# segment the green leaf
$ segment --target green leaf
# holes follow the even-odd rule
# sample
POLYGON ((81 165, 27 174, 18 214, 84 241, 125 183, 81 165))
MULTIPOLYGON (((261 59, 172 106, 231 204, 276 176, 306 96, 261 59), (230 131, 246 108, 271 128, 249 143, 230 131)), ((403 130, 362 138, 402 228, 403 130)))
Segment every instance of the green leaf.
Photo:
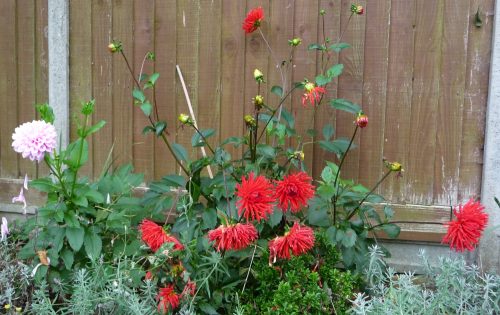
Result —
POLYGON ((53 109, 46 103, 42 104, 38 104, 35 106, 37 111, 40 115, 41 119, 46 122, 52 124, 55 120, 55 116, 53 112, 53 109))
POLYGON ((154 73, 149 77, 148 82, 150 86, 154 86, 156 82, 160 75, 159 73, 154 73))
POLYGON ((204 142, 203 138, 207 139, 215 134, 215 130, 213 129, 203 129, 205 130, 200 130, 200 133, 196 132, 194 134, 191 140, 191 143, 193 147, 197 147, 204 146, 205 144, 205 140, 204 142), (202 138, 201 134, 202 135, 204 136, 202 138))
POLYGON ((164 121, 158 121, 155 125, 154 130, 156 135, 159 136, 161 135, 166 128, 167 127, 167 123, 164 121))
POLYGON ((331 82, 332 80, 332 78, 328 76, 320 75, 318 75, 315 79, 316 84, 319 86, 323 86, 331 82))
POLYGON ((347 100, 343 99, 334 99, 330 101, 330 106, 339 110, 345 111, 354 114, 358 114, 361 110, 360 106, 347 100))
POLYGON ((325 46, 315 43, 308 45, 308 50, 325 50, 326 48, 325 46))
POLYGON ((151 115, 153 107, 152 106, 149 102, 143 102, 140 107, 145 116, 149 117, 151 115))
POLYGON ((60 190, 60 186, 59 185, 52 182, 51 178, 47 177, 43 177, 45 178, 33 179, 35 180, 30 180, 29 185, 30 188, 34 188, 42 192, 46 192, 47 193, 52 192, 56 192, 60 190))
POLYGON ((332 245, 336 245, 337 241, 336 240, 336 235, 337 231, 336 227, 332 226, 331 226, 326 230, 325 235, 326 233, 326 238, 330 243, 332 245))
POLYGON ((67 270, 71 270, 71 268, 74 262, 74 253, 71 251, 67 249, 65 249, 61 252, 60 256, 62 259, 67 270))
POLYGON ((87 199, 95 203, 101 204, 104 203, 104 196, 98 191, 93 189, 89 189, 85 194, 85 197, 87 197, 87 199))
POLYGON ((217 213, 215 209, 211 208, 209 208, 202 213, 203 224, 203 228, 211 229, 215 227, 217 223, 217 213))
POLYGON ((102 248, 102 242, 101 238, 98 234, 93 232, 89 230, 86 231, 84 241, 85 250, 91 259, 95 259, 99 258, 102 248))
POLYGON ((334 181, 334 177, 335 177, 333 173, 331 168, 327 166, 326 168, 325 166, 321 174, 321 178, 328 184, 332 183, 334 181))
POLYGON ((323 131, 323 134, 324 140, 329 141, 334 134, 334 127, 330 124, 326 124, 323 128, 322 133, 323 131))
POLYGON ((216 315, 219 314, 215 308, 209 304, 205 303, 199 305, 200 309, 206 314, 212 315, 216 315))
POLYGON ((135 99, 141 103, 143 103, 145 101, 145 97, 144 93, 140 90, 136 88, 135 88, 132 93, 132 94, 134 98, 135 99))
POLYGON ((320 199, 316 197, 312 199, 311 206, 310 206, 307 212, 309 224, 322 227, 325 227, 330 225, 330 219, 328 216, 327 208, 325 203, 320 199))
POLYGON ((278 225, 281 221, 283 216, 283 213, 279 208, 275 207, 273 212, 272 213, 269 218, 268 223, 271 228, 273 228, 278 225))
POLYGON ((174 153, 179 160, 186 162, 188 161, 188 157, 187 152, 183 146, 177 143, 173 143, 172 146, 174 153))
POLYGON ((99 122, 89 128, 86 132, 86 136, 90 135, 100 130, 106 123, 106 121, 102 120, 99 121, 99 122))
POLYGON ((400 232, 400 227, 395 224, 389 223, 390 224, 385 224, 381 226, 382 230, 391 238, 396 238, 399 236, 400 232))
MULTIPOLYGON (((335 194, 335 189, 333 186, 327 185, 322 185, 317 188, 317 195, 321 197, 322 199, 327 200, 331 199, 335 194)), ((333 182, 333 179, 332 180, 333 182)))
POLYGON ((339 76, 343 72, 344 66, 343 64, 336 64, 327 70, 327 74, 330 79, 330 80, 334 78, 335 77, 339 76))
POLYGON ((281 98, 283 97, 283 91, 282 87, 278 86, 274 86, 271 88, 271 92, 275 94, 281 98))
POLYGON ((71 197, 74 204, 84 207, 87 207, 88 205, 88 201, 86 197, 82 195, 75 195, 71 197))
POLYGON ((384 212, 385 218, 386 220, 390 220, 394 215, 394 211, 392 207, 388 205, 385 205, 383 210, 384 212))
POLYGON ((244 139, 240 137, 230 137, 226 139, 221 143, 221 146, 228 144, 233 144, 233 146, 238 147, 242 144, 244 143, 244 139))
MULTIPOLYGON (((338 149, 341 153, 345 153, 349 147, 350 139, 344 138, 339 138, 333 141, 333 145, 338 148, 338 149)), ((355 148, 356 146, 355 144, 351 144, 350 149, 351 150, 355 148)))
POLYGON ((66 230, 66 237, 71 247, 75 252, 79 251, 83 244, 85 232, 83 228, 81 227, 78 228, 74 227, 67 227, 66 230))
POLYGON ((338 53, 341 51, 341 50, 352 47, 347 43, 346 43, 340 42, 342 43, 337 43, 330 46, 330 50, 331 49, 338 53))
POLYGON ((162 178, 162 181, 166 183, 168 185, 174 187, 184 187, 186 184, 185 178, 179 175, 167 175, 162 178))
POLYGON ((68 145, 66 152, 64 161, 70 168, 75 169, 79 168, 87 162, 88 158, 88 142, 81 138, 68 145), (83 140, 83 146, 81 145, 83 140))
POLYGON ((276 155, 275 147, 274 149, 272 146, 264 144, 258 144, 256 150, 257 148, 257 153, 258 155, 270 158, 274 158, 276 155))
POLYGON ((145 126, 143 129, 142 133, 145 135, 146 135, 151 132, 156 132, 156 129, 154 127, 147 125, 149 126, 145 126))

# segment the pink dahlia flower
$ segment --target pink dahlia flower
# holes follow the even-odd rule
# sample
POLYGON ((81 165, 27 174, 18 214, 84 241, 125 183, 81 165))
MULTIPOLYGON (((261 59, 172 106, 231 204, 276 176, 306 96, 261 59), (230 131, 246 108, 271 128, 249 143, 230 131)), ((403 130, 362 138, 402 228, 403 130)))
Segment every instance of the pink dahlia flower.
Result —
POLYGON ((12 146, 16 152, 21 153, 23 158, 29 158, 30 160, 39 162, 43 159, 46 152, 50 153, 52 151, 56 148, 57 143, 56 139, 57 135, 55 127, 51 124, 41 120, 35 121, 25 123, 16 128, 14 133, 12 136, 13 141, 12 146))

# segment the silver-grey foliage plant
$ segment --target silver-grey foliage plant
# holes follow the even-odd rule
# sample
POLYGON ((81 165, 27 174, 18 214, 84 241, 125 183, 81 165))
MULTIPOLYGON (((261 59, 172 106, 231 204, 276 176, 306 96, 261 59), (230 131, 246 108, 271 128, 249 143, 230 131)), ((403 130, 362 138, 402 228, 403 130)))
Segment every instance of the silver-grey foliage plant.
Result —
POLYGON ((500 277, 496 275, 482 274, 477 266, 467 265, 463 258, 440 258, 438 267, 431 267, 423 250, 420 255, 425 272, 425 280, 423 284, 418 284, 413 273, 408 273, 397 275, 394 269, 386 267, 383 261, 384 255, 376 245, 370 249, 370 260, 365 272, 369 283, 369 295, 359 292, 353 302, 353 306, 350 312, 357 315, 380 314, 422 314, 426 315, 445 314, 500 314, 500 277))

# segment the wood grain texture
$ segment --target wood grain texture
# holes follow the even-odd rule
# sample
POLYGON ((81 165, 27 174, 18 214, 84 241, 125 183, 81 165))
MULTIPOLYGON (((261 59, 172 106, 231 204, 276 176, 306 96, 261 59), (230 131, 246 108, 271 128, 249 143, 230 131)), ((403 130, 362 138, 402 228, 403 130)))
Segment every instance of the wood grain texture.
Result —
POLYGON ((434 172, 438 106, 440 86, 440 77, 441 53, 443 38, 443 23, 444 3, 440 1, 423 1, 416 1, 416 12, 413 85, 409 144, 409 157, 404 179, 406 186, 406 197, 411 203, 428 205, 433 203, 434 172))
MULTIPOLYGON (((128 56, 129 60, 133 65, 132 65, 136 79, 140 76, 142 64, 147 53, 154 50, 154 1, 146 1, 134 0, 134 49, 133 56, 128 56)), ((147 181, 152 180, 154 172, 154 138, 152 134, 144 135, 142 131, 145 126, 149 124, 149 120, 143 113, 138 106, 135 106, 133 112, 133 159, 136 172, 144 173, 147 181)), ((152 63, 145 61, 142 73, 151 75, 153 68, 152 63)), ((150 101, 152 95, 150 91, 145 95, 150 101)))
MULTIPOLYGON (((17 69, 18 74, 17 79, 18 119, 20 123, 34 120, 36 118, 35 103, 35 34, 35 2, 27 0, 21 0, 17 2, 17 48, 18 52, 17 69)), ((26 174, 31 178, 36 178, 36 164, 29 160, 24 159, 18 154, 19 166, 19 176, 22 177, 26 174)))
MULTIPOLYGON (((176 124, 177 124, 176 95, 175 91, 178 81, 175 69, 176 61, 176 49, 177 13, 174 9, 176 4, 176 0, 157 0, 155 3, 155 71, 161 74, 156 83, 156 104, 158 108, 160 120, 164 120, 167 124, 168 135, 169 141, 175 142, 176 124)), ((170 174, 176 171, 176 166, 175 160, 169 152, 167 147, 160 138, 155 138, 155 155, 154 159, 155 169, 155 178, 160 178, 166 174, 170 174)))
MULTIPOLYGON (((296 91, 292 97, 292 114, 295 118, 296 122, 296 129, 301 138, 298 143, 293 141, 291 144, 297 150, 303 151, 305 155, 304 166, 308 172, 312 172, 313 154, 313 140, 307 133, 307 129, 314 129, 314 117, 317 106, 313 107, 309 104, 305 106, 302 105, 301 98, 303 91, 296 91)), ((318 30, 319 5, 317 1, 310 2, 300 1, 295 1, 295 7, 294 30, 294 36, 310 40, 305 42, 317 42, 318 30)), ((294 57, 293 82, 301 82, 307 79, 313 83, 315 79, 316 71, 317 54, 315 50, 307 50, 307 43, 295 51, 294 57)))
MULTIPOLYGON (((198 101, 199 65, 199 52, 200 22, 200 2, 195 0, 190 0, 186 1, 177 1, 177 42, 176 46, 177 58, 177 63, 181 69, 193 108, 194 113, 198 113, 199 106, 198 101)), ((194 133, 193 129, 188 127, 183 127, 179 125, 177 136, 177 143, 181 144, 186 150, 190 159, 196 159, 199 153, 199 148, 192 148, 191 143, 191 139, 194 133)), ((179 77, 177 75, 176 94, 176 105, 178 114, 185 113, 189 114, 189 110, 179 77)), ((203 125, 202 121, 197 123, 203 125)))
MULTIPOLYGON (((131 125, 134 110, 132 94, 133 84, 133 79, 124 62, 122 56, 115 54, 112 59, 112 113, 113 117, 112 120, 107 122, 107 128, 112 128, 113 152, 113 166, 115 167, 133 162, 132 150, 133 136, 133 129, 131 125)), ((125 54, 133 61, 134 43, 134 24, 130 22, 134 20, 133 5, 133 0, 113 1, 112 14, 112 40, 118 40, 122 42, 125 54)))
MULTIPOLYGON (((383 156, 390 161, 399 161, 406 169, 409 159, 411 110, 412 104, 412 94, 414 47, 415 25, 416 9, 414 0, 392 0, 391 7, 391 25, 389 43, 389 58, 387 80, 386 103, 383 156)), ((393 202, 406 202, 406 191, 403 179, 391 175, 383 184, 381 190, 387 198, 393 202)))
POLYGON ((373 187, 386 171, 382 162, 383 157, 384 133, 386 113, 387 83, 389 52, 389 41, 391 4, 391 0, 383 0, 379 1, 368 1, 366 11, 370 13, 370 18, 366 19, 366 30, 364 50, 364 65, 362 107, 364 112, 369 118, 368 127, 360 130, 359 159, 359 178, 366 187, 373 187))
MULTIPOLYGON (((83 102, 86 102, 92 99, 94 95, 92 87, 93 75, 93 56, 92 51, 93 47, 92 32, 92 23, 88 23, 92 18, 92 2, 88 1, 72 1, 70 4, 70 22, 69 39, 71 44, 69 48, 70 75, 69 76, 70 92, 69 96, 70 102, 70 115, 72 122, 70 125, 70 137, 71 141, 77 140, 77 128, 76 119, 81 119, 80 114, 83 102)), ((93 167, 92 162, 94 149, 91 144, 93 139, 89 139, 89 149, 91 150, 88 163, 82 167, 81 174, 88 176, 93 176, 93 167)), ((107 53, 107 45, 100 48, 102 53, 107 53)), ((105 106, 107 104, 97 103, 97 106, 105 106)), ((98 102, 102 101, 99 98, 98 102)))
MULTIPOLYGON (((223 105, 220 116, 220 127, 221 139, 225 139, 229 137, 242 134, 244 126, 243 122, 244 110, 244 80, 242 72, 244 68, 245 56, 245 35, 240 26, 246 14, 246 5, 244 1, 240 1, 224 0, 222 4, 222 16, 226 17, 222 20, 222 63, 221 67, 222 79, 221 100, 223 105)), ((229 144, 225 149, 235 158, 241 157, 241 148, 234 148, 229 144)))
POLYGON ((469 1, 445 1, 446 10, 443 16, 443 36, 439 90, 439 99, 437 113, 437 127, 435 153, 433 205, 452 205, 457 204, 459 175, 460 153, 462 135, 464 94, 465 86, 467 47, 469 19, 469 1))
MULTIPOLYGON (((319 10, 323 9, 326 13, 324 17, 324 36, 323 33, 323 24, 321 15, 318 20, 318 42, 325 43, 325 38, 329 38, 331 43, 335 42, 339 39, 341 25, 340 14, 341 0, 322 0, 319 4, 319 10)), ((327 124, 331 124, 336 130, 336 110, 329 105, 328 101, 337 97, 338 78, 335 78, 327 87, 327 94, 322 104, 317 110, 314 119, 315 128, 318 132, 316 140, 323 139, 322 132, 323 127, 327 124)), ((318 178, 325 165, 325 161, 335 161, 335 155, 324 150, 315 142, 313 149, 313 177, 318 178)), ((328 67, 338 63, 338 54, 332 52, 329 60, 328 67)), ((321 72, 322 62, 326 64, 328 57, 322 59, 319 55, 316 70, 317 75, 321 72)), ((302 44, 307 47, 308 43, 305 42, 302 44)))
POLYGON ((481 175, 483 164, 483 150, 486 106, 488 94, 488 89, 493 21, 494 7, 495 1, 491 0, 471 0, 468 17, 469 23, 468 35, 467 64, 466 71, 463 114, 462 139, 461 146, 459 171, 460 169, 460 177, 458 185, 458 200, 462 202, 472 198, 480 197, 481 175), (481 9, 481 16, 483 20, 483 27, 476 27, 474 23, 474 18, 479 6, 481 9))
MULTIPOLYGON (((349 43, 352 47, 341 52, 338 62, 344 65, 344 73, 339 77, 337 97, 347 99, 362 106, 364 66, 364 48, 365 42, 364 38, 366 23, 369 13, 367 10, 364 15, 352 14, 350 10, 351 5, 351 1, 343 0, 341 7, 341 32, 343 35, 341 41, 349 43)), ((359 133, 355 138, 354 142, 358 147, 350 151, 347 156, 342 169, 343 178, 348 179, 358 180, 359 166, 359 156, 360 152, 359 147, 359 133)), ((354 124, 355 116, 349 113, 339 112, 337 116, 336 127, 337 125, 337 136, 350 139, 354 131, 354 124)), ((366 8, 366 1, 360 1, 359 4, 366 8)))
POLYGON ((17 47, 16 43, 17 31, 17 26, 16 1, 0 1, 0 10, 3 16, 2 22, 5 23, 2 28, 2 36, 0 36, 0 50, 2 57, 0 60, 0 76, 3 78, 0 81, 0 94, 4 99, 9 100, 6 104, 4 111, 0 117, 0 133, 2 136, 0 139, 0 177, 17 178, 19 174, 18 154, 11 148, 12 141, 11 136, 17 126, 18 117, 17 110, 18 99, 17 84, 18 73, 17 70, 17 47))

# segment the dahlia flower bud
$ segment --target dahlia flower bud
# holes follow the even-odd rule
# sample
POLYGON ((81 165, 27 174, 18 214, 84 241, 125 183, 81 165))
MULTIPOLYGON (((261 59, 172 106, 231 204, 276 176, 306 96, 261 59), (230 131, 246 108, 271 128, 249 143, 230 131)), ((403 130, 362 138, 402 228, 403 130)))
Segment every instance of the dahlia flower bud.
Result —
POLYGON ((253 102, 256 107, 261 108, 264 103, 264 99, 262 95, 257 95, 253 98, 253 102))
POLYGON ((295 47, 301 44, 302 40, 299 38, 293 38, 293 39, 288 41, 289 45, 293 47, 295 47))
POLYGON ((357 126, 361 128, 365 128, 368 124, 368 116, 364 114, 360 113, 358 113, 357 117, 355 122, 357 126))
POLYGON ((311 92, 315 87, 315 84, 311 82, 307 82, 304 86, 304 88, 307 92, 311 92))
POLYGON ((116 52, 121 51, 122 47, 122 46, 121 42, 113 42, 108 45, 108 49, 111 53, 115 53, 116 52))
POLYGON ((12 137, 13 141, 12 146, 15 151, 22 154, 22 158, 29 158, 30 160, 39 162, 44 159, 45 153, 50 153, 56 148, 57 144, 56 137, 57 139, 57 133, 55 127, 51 124, 41 120, 35 121, 25 123, 16 128, 12 137))
POLYGON ((245 124, 246 122, 247 127, 252 128, 252 127, 256 127, 256 120, 250 115, 245 115, 244 118, 245 124))
POLYGON ((178 117, 178 119, 181 123, 186 125, 190 125, 192 122, 190 118, 187 114, 181 113, 178 117))
POLYGON ((324 16, 326 13, 327 12, 323 9, 320 10, 320 15, 324 16))
POLYGON ((293 153, 292 157, 298 160, 299 160, 303 161, 305 157, 305 155, 303 151, 297 151, 293 152, 293 153))
POLYGON ((351 7, 351 12, 357 14, 357 15, 361 15, 364 13, 364 9, 363 6, 354 4, 352 4, 351 7))
POLYGON ((253 75, 254 75, 254 79, 259 83, 263 83, 264 81, 264 76, 262 72, 258 69, 255 69, 253 75))
POLYGON ((384 158, 383 160, 384 164, 390 171, 397 172, 402 172, 404 171, 402 167, 401 163, 397 162, 390 162, 388 161, 384 158))

